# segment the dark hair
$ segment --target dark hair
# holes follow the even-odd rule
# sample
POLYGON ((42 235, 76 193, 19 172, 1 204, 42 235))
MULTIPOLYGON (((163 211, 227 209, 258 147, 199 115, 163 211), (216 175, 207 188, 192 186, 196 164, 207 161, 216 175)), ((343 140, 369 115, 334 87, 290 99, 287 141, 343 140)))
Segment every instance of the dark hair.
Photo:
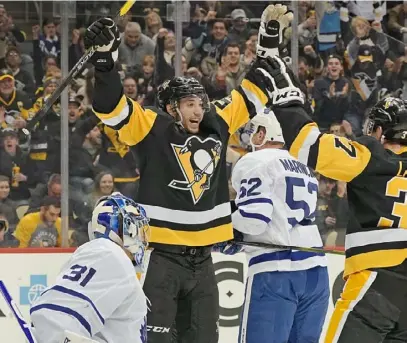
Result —
POLYGON ((249 31, 248 37, 254 36, 254 35, 258 36, 259 32, 258 30, 252 29, 249 31))
POLYGON ((332 54, 328 56, 326 61, 328 62, 331 59, 338 59, 342 66, 343 62, 343 59, 341 58, 342 57, 336 54, 332 54))
POLYGON ((226 56, 227 54, 228 49, 231 48, 238 48, 240 53, 241 48, 239 44, 236 42, 232 42, 228 43, 225 47, 223 52, 223 56, 226 56))
POLYGON ((298 58, 298 64, 302 63, 301 62, 308 66, 309 66, 309 62, 308 61, 305 57, 301 56, 298 58))
POLYGON ((57 24, 54 22, 57 21, 52 18, 45 18, 42 23, 42 27, 46 26, 50 24, 55 24, 53 25, 57 24))
POLYGON ((108 171, 102 171, 96 175, 94 179, 94 183, 95 191, 98 192, 100 191, 100 183, 102 178, 106 175, 111 175, 113 179, 113 188, 114 186, 114 176, 112 172, 108 171))
POLYGON ((123 80, 123 82, 129 79, 131 79, 135 81, 135 82, 137 86, 137 82, 136 79, 132 76, 128 76, 130 75, 126 76, 125 76, 123 80))
POLYGON ((45 196, 41 203, 41 207, 45 207, 47 209, 51 206, 53 206, 57 208, 61 208, 61 203, 59 198, 50 196, 45 196))
POLYGON ((6 181, 10 183, 10 178, 4 175, 0 175, 0 182, 5 182, 6 181))
POLYGON ((223 23, 225 27, 225 29, 227 29, 227 25, 226 21, 222 18, 215 18, 211 20, 211 29, 213 29, 213 27, 215 24, 216 23, 223 23))

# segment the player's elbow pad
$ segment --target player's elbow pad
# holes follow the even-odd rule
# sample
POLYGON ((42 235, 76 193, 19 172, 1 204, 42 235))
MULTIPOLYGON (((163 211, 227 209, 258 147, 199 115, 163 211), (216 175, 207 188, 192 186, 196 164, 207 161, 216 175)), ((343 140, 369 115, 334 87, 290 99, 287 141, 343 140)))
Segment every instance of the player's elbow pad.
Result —
POLYGON ((251 218, 247 218, 243 217, 239 211, 237 211, 232 214, 232 219, 233 225, 236 229, 237 230, 245 234, 254 235, 259 235, 263 233, 266 229, 268 225, 266 221, 258 219, 251 218))

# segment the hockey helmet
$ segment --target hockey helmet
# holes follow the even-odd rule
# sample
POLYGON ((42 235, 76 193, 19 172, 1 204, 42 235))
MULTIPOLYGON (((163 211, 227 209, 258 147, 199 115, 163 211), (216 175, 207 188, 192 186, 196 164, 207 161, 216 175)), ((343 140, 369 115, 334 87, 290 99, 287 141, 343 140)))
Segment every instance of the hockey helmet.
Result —
POLYGON ((92 219, 89 225, 89 233, 90 239, 101 238, 105 238, 110 240, 127 250, 134 258, 133 264, 142 272, 144 265, 144 254, 148 246, 149 234, 149 220, 144 209, 130 198, 123 196, 120 192, 116 192, 110 195, 100 198, 96 204, 92 214, 92 219))
POLYGON ((157 92, 157 97, 158 107, 164 111, 167 112, 166 106, 169 104, 175 109, 177 109, 179 105, 179 100, 186 97, 196 96, 200 98, 203 102, 203 106, 204 110, 209 110, 209 100, 204 87, 200 83, 199 81, 194 78, 190 77, 175 77, 172 79, 166 81, 159 86, 157 92))
POLYGON ((379 126, 382 127, 384 139, 403 144, 407 144, 407 103, 401 99, 392 97, 389 97, 379 101, 375 106, 373 106, 370 110, 364 124, 363 130, 364 134, 369 135, 375 131, 379 126))
POLYGON ((283 136, 281 127, 273 111, 268 108, 264 108, 263 113, 257 114, 249 123, 250 142, 253 152, 257 148, 263 146, 266 142, 270 141, 275 142, 285 143, 283 136), (253 141, 254 136, 259 132, 263 132, 263 133, 256 142, 253 141))

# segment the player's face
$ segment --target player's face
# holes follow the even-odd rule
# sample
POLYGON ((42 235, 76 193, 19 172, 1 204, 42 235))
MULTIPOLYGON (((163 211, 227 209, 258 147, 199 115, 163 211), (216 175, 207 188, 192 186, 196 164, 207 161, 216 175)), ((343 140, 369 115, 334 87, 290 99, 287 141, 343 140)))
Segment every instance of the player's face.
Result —
POLYGON ((10 193, 10 189, 9 182, 7 181, 4 181, 0 182, 0 199, 2 200, 8 197, 9 193, 10 193))
POLYGON ((202 121, 204 113, 203 102, 199 97, 194 96, 192 97, 187 97, 180 100, 179 110, 180 110, 182 117, 182 123, 184 127, 188 132, 193 133, 198 133, 199 129, 200 122, 202 121))

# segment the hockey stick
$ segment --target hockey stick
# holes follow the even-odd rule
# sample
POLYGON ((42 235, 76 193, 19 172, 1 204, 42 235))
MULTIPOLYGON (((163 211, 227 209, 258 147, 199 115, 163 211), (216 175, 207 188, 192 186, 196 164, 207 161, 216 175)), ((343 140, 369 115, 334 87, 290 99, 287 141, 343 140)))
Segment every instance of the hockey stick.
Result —
POLYGON ((345 252, 343 251, 335 250, 320 248, 310 248, 294 246, 288 246, 268 243, 258 242, 231 241, 234 244, 239 245, 243 245, 256 247, 277 249, 294 250, 309 252, 320 253, 325 253, 339 255, 345 256, 345 252))
POLYGON ((19 309, 14 301, 11 296, 2 280, 0 280, 0 292, 4 298, 13 313, 26 337, 27 341, 30 343, 37 343, 37 342, 31 330, 30 326, 25 320, 19 309))
MULTIPOLYGON (((86 50, 84 54, 71 70, 68 75, 68 76, 64 78, 59 86, 45 102, 42 107, 31 120, 27 123, 27 127, 23 131, 27 136, 30 130, 32 130, 39 121, 41 121, 55 102, 61 95, 63 91, 81 71, 84 65, 93 55, 98 47, 92 47, 86 50)), ((116 21, 127 13, 136 1, 137 0, 128 0, 115 15, 114 20, 116 21)))

